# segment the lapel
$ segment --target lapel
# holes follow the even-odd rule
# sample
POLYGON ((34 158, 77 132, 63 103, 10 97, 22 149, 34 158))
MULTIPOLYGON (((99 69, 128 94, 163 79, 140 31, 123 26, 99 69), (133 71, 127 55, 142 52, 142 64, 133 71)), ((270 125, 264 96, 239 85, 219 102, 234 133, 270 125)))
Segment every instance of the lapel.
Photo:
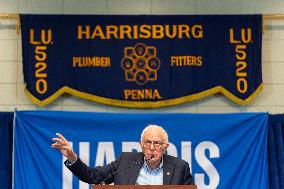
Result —
MULTIPOLYGON (((132 184, 135 185, 137 178, 139 174, 141 167, 142 169, 143 163, 141 163, 137 165, 130 168, 128 178, 128 184, 132 184)), ((143 161, 144 157, 144 154, 143 153, 139 153, 139 155, 134 158, 133 161, 134 162, 136 162, 143 161)))
POLYGON ((171 159, 166 155, 163 155, 163 184, 165 185, 167 185, 171 184, 172 176, 173 176, 174 166, 172 163, 171 159))

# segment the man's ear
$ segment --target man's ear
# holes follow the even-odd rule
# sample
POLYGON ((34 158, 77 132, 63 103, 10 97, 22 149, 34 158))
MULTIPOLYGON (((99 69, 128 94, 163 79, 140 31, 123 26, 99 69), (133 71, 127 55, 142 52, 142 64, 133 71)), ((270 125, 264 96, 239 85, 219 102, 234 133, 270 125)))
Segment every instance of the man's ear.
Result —
POLYGON ((169 146, 169 144, 165 144, 164 154, 165 152, 166 154, 166 151, 169 146))
POLYGON ((140 146, 143 153, 145 154, 144 151, 143 142, 139 141, 140 146))

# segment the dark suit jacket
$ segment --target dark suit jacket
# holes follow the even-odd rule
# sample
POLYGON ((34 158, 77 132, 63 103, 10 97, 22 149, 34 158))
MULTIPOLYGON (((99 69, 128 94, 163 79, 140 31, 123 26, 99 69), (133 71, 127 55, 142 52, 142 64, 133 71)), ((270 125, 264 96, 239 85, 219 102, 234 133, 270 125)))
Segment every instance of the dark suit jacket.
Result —
MULTIPOLYGON (((65 164, 68 169, 81 180, 88 183, 93 184, 99 184, 103 181, 107 184, 114 182, 115 185, 135 185, 139 172, 143 165, 144 155, 143 153, 123 152, 117 160, 105 166, 100 166, 93 168, 91 168, 85 164, 78 158, 76 162, 69 166, 66 160, 65 164)), ((185 161, 172 156, 167 155, 163 155, 163 185, 187 185, 194 184, 190 171, 189 164, 185 161)))

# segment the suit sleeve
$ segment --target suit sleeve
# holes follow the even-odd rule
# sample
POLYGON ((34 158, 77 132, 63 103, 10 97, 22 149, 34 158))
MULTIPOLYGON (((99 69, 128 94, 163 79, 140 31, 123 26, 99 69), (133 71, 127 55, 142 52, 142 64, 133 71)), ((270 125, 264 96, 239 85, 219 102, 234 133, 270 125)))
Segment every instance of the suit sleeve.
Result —
POLYGON ((183 184, 186 185, 194 185, 193 177, 192 176, 190 170, 189 164, 187 163, 186 163, 184 171, 184 175, 183 184))
POLYGON ((114 173, 117 168, 118 162, 119 162, 121 158, 118 158, 116 161, 112 162, 105 166, 99 166, 92 168, 88 166, 87 166, 79 157, 76 162, 69 166, 66 160, 65 163, 64 163, 67 168, 79 179, 84 182, 91 184, 99 184, 103 181, 107 184, 111 183, 113 182, 113 178, 112 173, 114 173))

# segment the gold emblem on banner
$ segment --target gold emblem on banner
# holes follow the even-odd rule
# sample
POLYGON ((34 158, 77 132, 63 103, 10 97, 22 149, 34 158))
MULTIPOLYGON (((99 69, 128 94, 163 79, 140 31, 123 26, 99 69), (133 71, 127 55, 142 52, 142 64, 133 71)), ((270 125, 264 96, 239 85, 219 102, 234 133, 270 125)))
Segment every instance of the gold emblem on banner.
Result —
POLYGON ((156 81, 157 79, 157 71, 159 70, 161 63, 156 53, 156 48, 152 46, 146 46, 146 45, 142 43, 138 43, 133 47, 126 47, 124 50, 124 56, 122 60, 121 61, 121 66, 124 71, 124 73, 126 81, 133 82, 137 82, 135 83, 139 85, 143 85, 145 84, 149 81, 156 81))

